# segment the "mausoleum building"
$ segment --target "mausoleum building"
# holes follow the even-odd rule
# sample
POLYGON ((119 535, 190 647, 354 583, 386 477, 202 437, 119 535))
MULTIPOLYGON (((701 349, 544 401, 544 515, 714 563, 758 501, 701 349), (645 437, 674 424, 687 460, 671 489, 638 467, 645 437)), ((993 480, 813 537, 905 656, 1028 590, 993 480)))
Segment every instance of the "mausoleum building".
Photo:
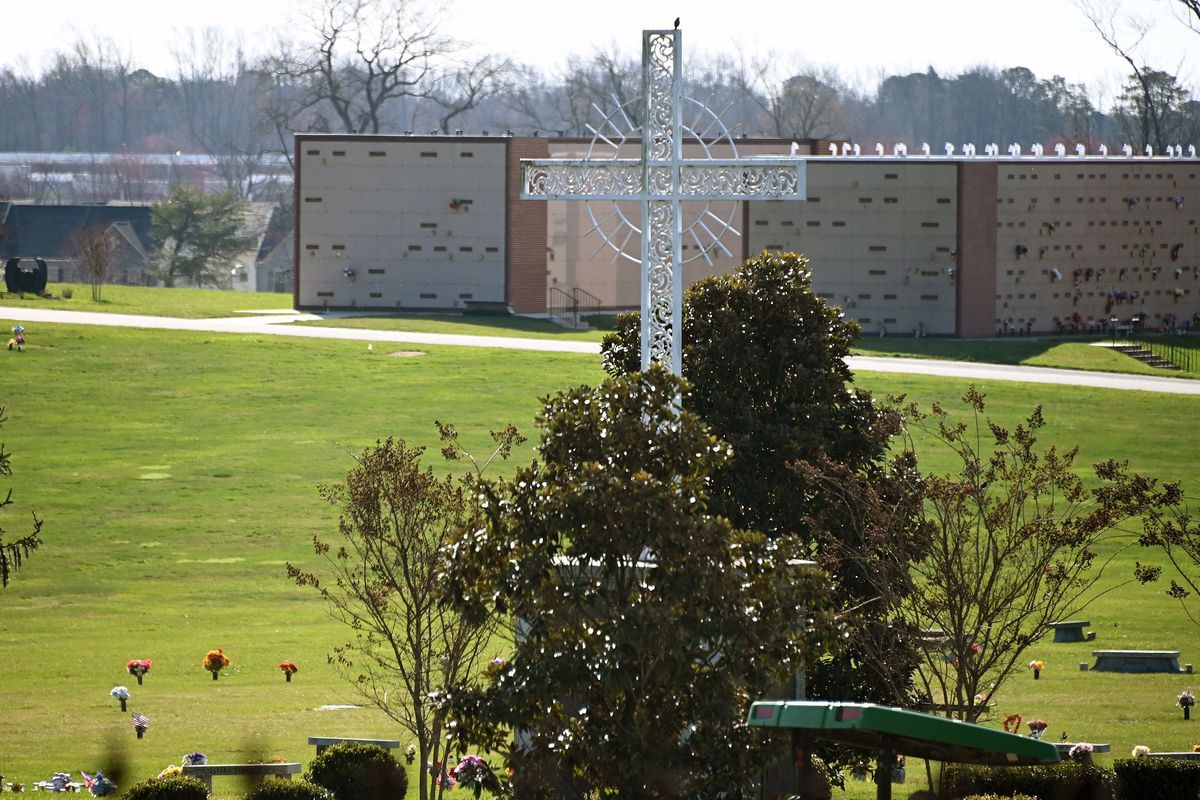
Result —
MULTIPOLYGON (((1195 156, 1057 155, 857 155, 821 141, 737 139, 737 156, 806 157, 807 200, 684 203, 683 285, 730 268, 761 250, 797 250, 809 256, 816 291, 862 324, 865 333, 981 336, 1103 327, 1107 320, 1144 314, 1147 327, 1184 326, 1200 309, 1200 162, 1195 156)), ((460 311, 475 308, 507 308, 518 314, 543 315, 566 298, 584 298, 602 309, 638 308, 641 268, 613 251, 623 240, 623 218, 638 224, 637 210, 608 202, 520 200, 520 160, 586 157, 591 140, 540 137, 299 134, 296 138, 295 307, 302 309, 460 311)), ((686 158, 705 157, 695 143, 684 146, 686 158)), ((731 158, 731 152, 711 152, 713 158, 731 158)))

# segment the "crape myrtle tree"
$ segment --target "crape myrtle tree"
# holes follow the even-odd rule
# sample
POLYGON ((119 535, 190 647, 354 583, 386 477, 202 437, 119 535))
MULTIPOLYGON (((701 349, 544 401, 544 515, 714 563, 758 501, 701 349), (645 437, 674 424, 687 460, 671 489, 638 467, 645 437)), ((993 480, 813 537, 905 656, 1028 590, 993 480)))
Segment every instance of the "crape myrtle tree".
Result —
MULTIPOLYGON (((43 523, 34 513, 32 524, 32 531, 16 538, 6 541, 4 528, 0 528, 0 588, 7 587, 15 571, 21 567, 24 558, 41 544, 40 533, 43 523)), ((11 455, 0 442, 0 476, 11 476, 11 455)), ((0 500, 0 511, 13 504, 11 487, 0 500)), ((7 419, 4 407, 0 406, 0 427, 7 419)))
MULTIPOLYGON (((1051 622, 1071 617, 1091 600, 1106 565, 1136 538, 1131 532, 1143 517, 1150 519, 1177 499, 1177 487, 1163 486, 1113 460, 1094 464, 1095 486, 1087 487, 1075 467, 1076 449, 1038 446, 1038 432, 1045 426, 1040 407, 1010 430, 987 416, 985 397, 972 386, 963 398, 964 412, 954 415, 935 403, 928 414, 911 404, 906 410, 907 424, 952 454, 952 470, 944 474, 905 474, 904 479, 922 501, 916 508, 927 543, 923 553, 910 553, 909 567, 862 572, 874 579, 875 588, 888 607, 904 627, 926 630, 919 676, 921 693, 949 716, 975 722, 1007 679, 1024 668, 1029 647, 1048 633, 1051 622)), ((832 512, 857 520, 859 507, 881 502, 885 512, 865 515, 868 520, 885 520, 893 502, 858 477, 825 470, 832 512)), ((843 557, 883 564, 896 537, 875 529, 859 536, 863 546, 843 557)))
MULTIPOLYGON (((424 450, 391 437, 362 452, 343 483, 322 486, 322 496, 340 511, 336 538, 314 537, 315 552, 326 564, 320 574, 288 563, 288 575, 300 585, 318 589, 331 615, 354 631, 352 640, 334 649, 329 659, 368 701, 383 711, 416 739, 421 763, 445 763, 448 759, 445 714, 431 703, 431 695, 468 679, 482 669, 486 650, 492 646, 498 622, 489 613, 474 614, 469 621, 439 603, 440 548, 460 529, 478 525, 479 513, 473 501, 477 483, 492 460, 507 458, 512 448, 525 440, 512 427, 492 434, 495 448, 487 461, 480 463, 461 447, 454 427, 440 424, 444 458, 470 464, 464 475, 439 477, 420 463, 424 450)), ((425 769, 417 771, 420 800, 440 799, 446 787, 425 769)))
POLYGON ((87 226, 73 231, 68 238, 68 244, 75 252, 80 274, 90 285, 93 302, 102 302, 102 287, 108 275, 115 248, 115 242, 108 229, 102 226, 87 226))
MULTIPOLYGON (((731 446, 733 455, 714 468, 710 490, 710 508, 737 527, 759 531, 775 542, 797 539, 831 574, 846 630, 844 656, 808 662, 809 694, 815 697, 905 703, 916 658, 913 639, 888 624, 888 609, 865 572, 893 568, 893 561, 877 565, 841 560, 823 542, 838 539, 854 552, 862 530, 847 519, 817 513, 831 504, 822 482, 814 480, 803 467, 827 462, 837 464, 900 501, 886 530, 909 541, 902 552, 919 547, 901 523, 912 516, 901 474, 883 468, 890 439, 901 427, 897 411, 855 387, 845 360, 860 329, 814 293, 807 258, 796 253, 763 253, 730 273, 697 281, 683 294, 683 373, 690 385, 683 404, 731 446), (880 660, 868 666, 866 652, 859 652, 860 633, 867 627, 888 646, 879 648, 880 660)), ((619 316, 616 331, 604 339, 604 367, 613 375, 630 374, 640 365, 639 314, 619 316)))
POLYGON ((646 798, 747 797, 761 761, 770 756, 759 732, 744 724, 749 704, 829 645, 820 572, 793 563, 803 552, 796 537, 774 537, 740 528, 711 510, 709 492, 712 478, 732 457, 730 446, 711 434, 699 417, 677 404, 680 382, 657 366, 647 372, 611 378, 597 388, 580 387, 545 400, 537 422, 542 434, 536 460, 513 477, 481 486, 482 525, 464 531, 446 551, 444 582, 452 609, 472 620, 505 613, 517 621, 512 656, 478 684, 458 688, 443 698, 459 738, 505 754, 519 790, 540 797, 612 796, 646 798))

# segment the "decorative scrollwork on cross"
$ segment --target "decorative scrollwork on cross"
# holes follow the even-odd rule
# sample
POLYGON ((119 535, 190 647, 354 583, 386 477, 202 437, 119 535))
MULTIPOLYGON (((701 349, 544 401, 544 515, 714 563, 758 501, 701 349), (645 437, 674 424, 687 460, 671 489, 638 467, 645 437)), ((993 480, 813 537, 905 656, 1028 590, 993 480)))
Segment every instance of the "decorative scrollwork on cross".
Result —
MULTIPOLYGON (((522 199, 641 200, 642 210, 640 231, 619 209, 613 214, 641 237, 642 295, 642 369, 656 362, 680 375, 682 350, 681 295, 681 241, 684 229, 679 208, 682 200, 804 199, 805 187, 804 161, 794 158, 738 160, 734 141, 719 118, 702 104, 682 95, 681 30, 657 31, 643 31, 641 158, 635 160, 616 157, 619 146, 625 139, 617 120, 634 127, 625 106, 620 106, 596 129, 589 157, 599 141, 613 147, 613 159, 522 161, 522 199), (684 130, 708 157, 690 160, 682 156, 684 130), (701 109, 692 125, 685 127, 681 118, 685 101, 701 109), (712 158, 711 145, 726 142, 734 157, 724 161, 712 158)), ((706 208, 703 215, 685 228, 700 256, 712 263, 708 253, 717 249, 726 253, 720 234, 733 227, 706 208)), ((631 234, 615 244, 597 221, 595 227, 620 256, 631 234)))

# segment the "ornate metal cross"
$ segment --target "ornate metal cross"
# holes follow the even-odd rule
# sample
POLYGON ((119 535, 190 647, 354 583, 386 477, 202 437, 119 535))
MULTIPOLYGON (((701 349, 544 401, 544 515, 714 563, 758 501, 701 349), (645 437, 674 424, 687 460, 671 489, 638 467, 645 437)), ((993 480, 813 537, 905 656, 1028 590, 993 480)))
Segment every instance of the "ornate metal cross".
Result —
MULTIPOLYGON (((641 157, 637 159, 586 160, 556 159, 522 161, 522 199, 561 200, 641 200, 641 369, 660 362, 676 375, 681 375, 682 335, 681 302, 681 202, 701 200, 803 200, 805 196, 805 163, 799 158, 737 158, 734 146, 734 159, 683 159, 681 30, 645 30, 643 34, 641 157)), ((597 137, 605 136, 593 129, 597 137)))

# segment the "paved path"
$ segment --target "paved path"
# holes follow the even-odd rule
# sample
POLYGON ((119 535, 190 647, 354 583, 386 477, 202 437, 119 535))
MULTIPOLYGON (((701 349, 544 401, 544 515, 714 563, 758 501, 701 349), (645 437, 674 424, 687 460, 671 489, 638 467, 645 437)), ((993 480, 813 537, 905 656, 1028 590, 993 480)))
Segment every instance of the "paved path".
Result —
MULTIPOLYGON (((311 314, 272 312, 233 318, 189 319, 0 306, 0 319, 25 324, 36 322, 285 336, 405 344, 462 346, 592 354, 599 354, 599 343, 566 340, 463 335, 304 326, 284 323, 323 319, 311 314)), ((1066 385, 1191 395, 1200 395, 1200 380, 1115 373, 935 360, 861 356, 848 358, 851 370, 926 375, 974 380, 995 380, 1066 385)), ((37 331, 31 329, 30 336, 36 343, 37 331)))

